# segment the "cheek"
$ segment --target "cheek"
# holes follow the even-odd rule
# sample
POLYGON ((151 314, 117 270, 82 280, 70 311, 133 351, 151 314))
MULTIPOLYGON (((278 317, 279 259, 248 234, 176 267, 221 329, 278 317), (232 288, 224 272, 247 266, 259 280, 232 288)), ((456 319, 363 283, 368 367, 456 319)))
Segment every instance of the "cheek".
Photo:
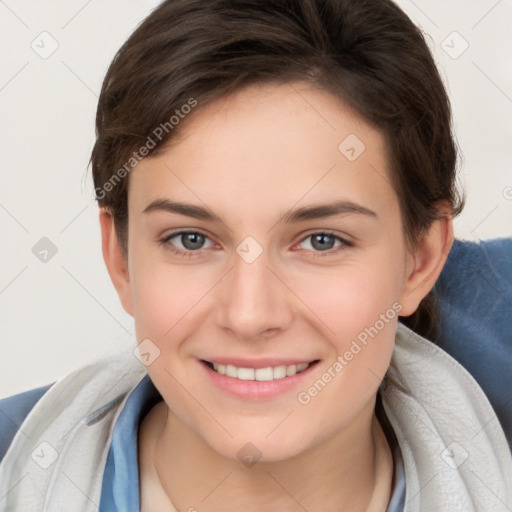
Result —
POLYGON ((192 271, 192 266, 171 265, 161 261, 151 261, 142 257, 134 265, 134 277, 132 281, 132 289, 134 308, 134 316, 138 334, 143 337, 154 337, 158 340, 168 340, 187 324, 190 318, 197 314, 201 307, 201 300, 211 288, 210 282, 211 278, 196 270, 192 271))
POLYGON ((297 294, 308 308, 325 325, 327 337, 335 336, 339 340, 355 337, 366 328, 374 325, 380 318, 384 314, 390 310, 388 317, 395 318, 393 306, 399 296, 398 280, 394 278, 396 271, 388 265, 380 265, 361 262, 357 262, 326 273, 319 273, 314 276, 308 275, 307 279, 295 281, 297 294))
POLYGON ((326 298, 324 303, 318 302, 316 306, 323 314, 322 319, 329 328, 324 330, 326 340, 332 347, 332 355, 325 362, 320 373, 309 383, 310 388, 302 390, 306 395, 302 397, 305 401, 311 400, 311 404, 305 408, 311 418, 325 418, 330 428, 337 429, 346 424, 364 407, 376 392, 388 369, 393 350, 400 305, 396 302, 392 302, 392 292, 382 290, 376 294, 376 286, 364 286, 358 281, 359 287, 350 287, 347 279, 347 289, 330 291, 336 295, 336 300, 326 298))
POLYGON ((158 340, 163 338, 167 332, 174 326, 177 320, 175 317, 179 314, 179 304, 174 298, 179 291, 169 286, 169 283, 155 272, 140 272, 137 276, 136 282, 133 284, 134 304, 134 318, 137 329, 138 337, 154 339, 155 343, 159 344, 158 340))
POLYGON ((181 384, 187 382, 186 389, 195 396, 199 396, 201 390, 196 388, 196 383, 189 380, 188 372, 190 368, 182 366, 182 360, 187 350, 187 344, 183 343, 197 323, 202 304, 201 299, 210 288, 204 276, 196 280, 185 271, 181 272, 179 267, 172 268, 165 264, 141 260, 140 265, 136 265, 136 271, 132 284, 134 299, 134 316, 137 341, 150 340, 153 345, 149 344, 154 360, 146 368, 151 379, 168 404, 173 404, 173 409, 183 418, 188 418, 187 404, 190 397, 181 384))
POLYGON ((394 271, 387 266, 386 270, 366 265, 359 266, 353 265, 337 272, 336 277, 316 279, 315 293, 303 286, 301 293, 311 312, 310 319, 318 326, 322 325, 321 330, 335 353, 327 364, 328 368, 335 364, 336 358, 341 355, 338 365, 330 370, 336 375, 332 389, 336 388, 352 397, 360 395, 365 390, 375 390, 388 367, 393 348, 400 306, 397 300, 397 285, 392 277, 394 271))

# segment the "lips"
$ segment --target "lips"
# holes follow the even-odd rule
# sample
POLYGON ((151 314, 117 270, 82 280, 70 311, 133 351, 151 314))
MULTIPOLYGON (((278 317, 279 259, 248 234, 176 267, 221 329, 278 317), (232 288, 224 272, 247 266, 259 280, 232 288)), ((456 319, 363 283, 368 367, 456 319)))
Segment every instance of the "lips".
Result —
MULTIPOLYGON (((215 386, 224 392, 245 400, 267 400, 275 398, 288 391, 295 389, 314 369, 320 360, 300 361, 296 364, 278 364, 274 366, 263 366, 269 361, 276 362, 276 358, 257 361, 253 360, 249 363, 247 359, 241 360, 243 365, 254 364, 255 367, 233 365, 220 363, 221 359, 213 361, 198 360, 199 365, 215 386)), ((280 363, 284 361, 293 363, 294 360, 277 360, 280 363)))

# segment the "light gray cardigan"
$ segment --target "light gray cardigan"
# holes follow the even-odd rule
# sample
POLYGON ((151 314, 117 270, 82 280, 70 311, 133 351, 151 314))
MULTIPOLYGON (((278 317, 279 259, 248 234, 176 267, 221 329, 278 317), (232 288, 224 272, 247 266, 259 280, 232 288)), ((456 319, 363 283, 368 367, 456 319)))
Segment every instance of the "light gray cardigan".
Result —
MULTIPOLYGON (((512 508, 512 456, 502 428, 486 396, 471 375, 454 359, 435 345, 399 323, 389 373, 397 367, 410 394, 406 394, 393 384, 382 393, 383 405, 396 434, 403 455, 406 485, 405 512, 510 512, 512 508)), ((0 466, 0 511, 5 512, 97 512, 99 508, 103 474, 115 424, 130 393, 146 374, 146 369, 130 351, 114 357, 105 358, 79 369, 55 383, 34 406, 19 429, 0 466)))

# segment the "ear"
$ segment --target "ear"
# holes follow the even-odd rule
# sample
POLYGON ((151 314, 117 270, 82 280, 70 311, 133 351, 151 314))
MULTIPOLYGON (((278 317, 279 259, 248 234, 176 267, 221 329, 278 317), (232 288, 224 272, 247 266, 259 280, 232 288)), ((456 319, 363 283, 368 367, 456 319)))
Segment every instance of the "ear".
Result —
POLYGON ((439 220, 434 221, 428 230, 421 239, 413 253, 408 255, 407 273, 400 301, 403 308, 400 312, 400 316, 409 316, 416 311, 420 302, 429 292, 433 287, 443 268, 453 243, 454 238, 453 231, 453 218, 446 208, 441 210, 443 217, 439 220))
POLYGON ((112 282, 118 294, 124 310, 133 317, 133 306, 131 288, 127 264, 118 241, 113 218, 110 212, 105 207, 100 208, 99 218, 101 230, 103 257, 112 282))

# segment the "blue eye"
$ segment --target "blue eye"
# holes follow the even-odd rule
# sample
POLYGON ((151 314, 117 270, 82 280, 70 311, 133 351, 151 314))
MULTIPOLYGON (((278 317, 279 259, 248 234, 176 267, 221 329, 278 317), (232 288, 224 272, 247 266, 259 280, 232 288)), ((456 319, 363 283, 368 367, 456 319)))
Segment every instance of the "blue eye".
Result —
POLYGON ((353 247, 352 243, 330 232, 316 232, 318 233, 313 233, 304 238, 301 243, 310 240, 310 246, 316 254, 314 255, 325 256, 335 254, 347 247, 353 247), (339 244, 335 249, 334 245, 337 240, 339 244))
MULTIPOLYGON (((210 247, 214 245, 207 236, 200 232, 196 231, 180 231, 169 235, 159 241, 161 245, 165 245, 167 249, 176 255, 183 257, 192 257, 200 255, 201 249, 205 249, 205 242, 210 241, 210 247), (182 246, 182 248, 176 247, 176 242, 171 241, 176 238, 182 246)), ((318 232, 307 235, 300 243, 302 244, 307 240, 311 240, 310 244, 310 248, 316 256, 327 256, 336 254, 347 247, 353 247, 352 243, 330 232, 318 232), (338 246, 334 246, 337 240, 339 242, 338 246)))
POLYGON ((183 231, 174 233, 160 240, 160 244, 165 244, 169 250, 179 256, 186 257, 194 257, 199 250, 204 248, 203 245, 205 241, 210 239, 203 234, 196 231, 183 231), (183 250, 176 248, 175 244, 170 240, 177 238, 183 246, 183 250))

